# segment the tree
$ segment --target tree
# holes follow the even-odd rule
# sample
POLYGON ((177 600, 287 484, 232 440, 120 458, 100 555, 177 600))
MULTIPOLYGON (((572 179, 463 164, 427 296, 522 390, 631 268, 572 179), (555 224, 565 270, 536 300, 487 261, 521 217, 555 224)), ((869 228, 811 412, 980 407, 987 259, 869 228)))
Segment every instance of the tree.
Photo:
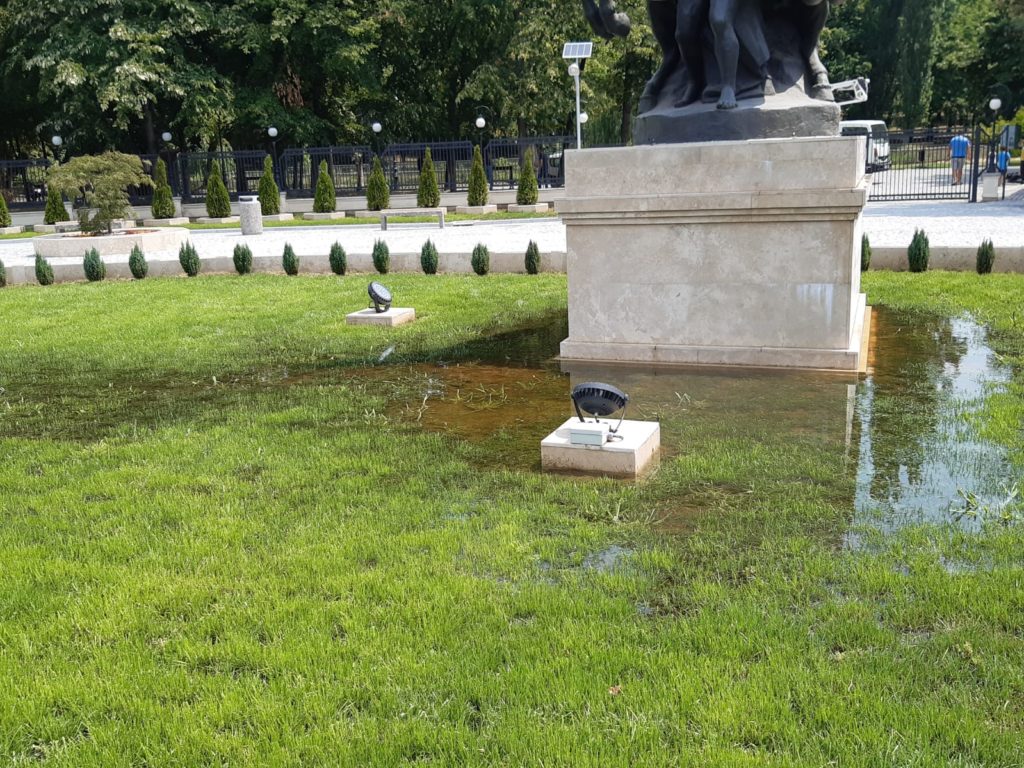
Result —
POLYGON ((467 199, 469 206, 482 206, 486 205, 488 196, 488 189, 487 180, 483 165, 482 157, 479 145, 475 145, 474 150, 473 159, 470 173, 469 184, 467 199))
POLYGON ((440 193, 429 146, 427 146, 420 173, 417 197, 417 206, 423 208, 436 208, 440 203, 440 193))
POLYGON ((383 210, 389 207, 390 201, 390 192, 386 178, 385 178, 379 157, 374 157, 372 170, 367 183, 367 206, 369 210, 374 211, 383 210))
POLYGON ((324 213, 334 212, 336 208, 336 192, 334 184, 330 174, 326 160, 322 160, 319 166, 315 193, 313 212, 324 213))
POLYGON ((154 190, 151 207, 152 216, 157 219, 168 219, 174 217, 175 209, 171 188, 168 182, 166 165, 162 159, 158 159, 154 171, 154 190))
POLYGON ((532 152, 527 152, 521 167, 520 172, 517 190, 516 199, 517 204, 524 205, 532 205, 536 204, 539 198, 539 193, 537 179, 532 160, 532 152))
POLYGON ((127 190, 131 187, 152 187, 153 180, 146 174, 138 157, 115 152, 107 152, 97 156, 79 156, 64 164, 51 167, 48 172, 48 183, 51 188, 68 195, 72 199, 81 196, 85 203, 79 210, 79 219, 82 230, 95 233, 104 232, 111 233, 113 220, 131 216, 132 212, 127 190))
POLYGON ((206 206, 208 215, 212 218, 225 218, 231 216, 230 198, 223 180, 219 164, 214 162, 208 179, 206 193, 206 206))
POLYGON ((258 185, 258 196, 261 207, 261 213, 265 216, 280 214, 280 192, 274 177, 273 159, 269 155, 264 158, 264 169, 258 185))
POLYGON ((51 225, 65 221, 69 218, 60 192, 54 186, 48 186, 46 204, 44 214, 44 224, 51 225))
POLYGON ((10 227, 12 222, 6 201, 6 200, 2 194, 0 194, 0 228, 5 227, 10 227))

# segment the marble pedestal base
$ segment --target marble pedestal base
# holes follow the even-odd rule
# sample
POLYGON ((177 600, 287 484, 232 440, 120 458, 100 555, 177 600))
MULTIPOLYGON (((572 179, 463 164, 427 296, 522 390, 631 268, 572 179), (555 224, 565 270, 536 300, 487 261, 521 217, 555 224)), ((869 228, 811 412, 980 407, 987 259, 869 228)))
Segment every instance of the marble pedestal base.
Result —
POLYGON ((372 325, 392 327, 415 321, 415 310, 411 308, 399 308, 393 307, 381 314, 370 308, 348 314, 345 321, 350 325, 372 325))
POLYGON ((865 301, 860 289, 861 214, 867 197, 863 143, 850 136, 663 145, 566 152, 566 199, 557 204, 568 233, 569 336, 560 346, 563 360, 812 368, 855 371, 859 368, 865 301))
MULTIPOLYGON (((541 447, 542 469, 552 471, 568 471, 634 478, 643 474, 658 457, 660 445, 660 426, 658 422, 649 422, 624 420, 617 434, 623 439, 609 442, 601 446, 570 444, 570 428, 580 420, 574 417, 566 421, 557 429, 542 440, 541 447)), ((614 428, 618 420, 604 420, 614 428)))

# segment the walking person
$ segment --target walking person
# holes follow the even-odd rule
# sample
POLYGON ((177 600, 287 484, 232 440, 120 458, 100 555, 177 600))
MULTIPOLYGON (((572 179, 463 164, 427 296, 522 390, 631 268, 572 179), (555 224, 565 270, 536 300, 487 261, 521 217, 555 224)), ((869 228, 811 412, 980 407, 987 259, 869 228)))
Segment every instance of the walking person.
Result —
POLYGON ((971 141, 967 136, 961 133, 953 137, 950 142, 950 153, 952 173, 952 184, 955 185, 962 183, 962 179, 964 167, 968 160, 971 148, 971 141))

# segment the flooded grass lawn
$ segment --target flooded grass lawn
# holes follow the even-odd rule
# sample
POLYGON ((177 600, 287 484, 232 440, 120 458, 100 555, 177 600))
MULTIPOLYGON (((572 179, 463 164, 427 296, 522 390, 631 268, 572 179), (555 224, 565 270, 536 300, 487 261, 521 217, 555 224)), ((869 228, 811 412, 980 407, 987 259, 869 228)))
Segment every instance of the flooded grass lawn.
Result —
POLYGON ((865 285, 877 310, 871 372, 866 377, 761 371, 604 369, 551 362, 566 329, 562 276, 387 277, 399 303, 417 308, 418 322, 398 329, 348 328, 343 315, 365 304, 365 278, 226 277, 5 289, 0 298, 0 764, 64 766, 328 765, 785 766, 1018 766, 1024 718, 1024 509, 1018 492, 1024 461, 1024 327, 1019 320, 1024 278, 929 273, 869 275, 865 285), (569 387, 593 378, 613 381, 631 394, 630 416, 661 421, 663 452, 659 471, 642 483, 541 474, 539 440, 570 414, 569 387))

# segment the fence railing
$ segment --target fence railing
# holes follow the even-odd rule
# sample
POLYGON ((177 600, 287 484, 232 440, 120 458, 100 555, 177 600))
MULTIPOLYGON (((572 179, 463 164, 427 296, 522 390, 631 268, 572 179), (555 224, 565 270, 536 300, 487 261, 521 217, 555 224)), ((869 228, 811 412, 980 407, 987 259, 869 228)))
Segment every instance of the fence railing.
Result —
POLYGON ((14 210, 29 208, 43 208, 45 204, 47 194, 46 183, 46 173, 50 164, 49 160, 12 160, 0 161, 0 195, 3 195, 8 207, 14 210))
POLYGON ((952 200, 974 201, 977 196, 980 153, 985 153, 980 128, 959 131, 941 130, 894 131, 888 133, 887 142, 881 142, 880 137, 866 136, 868 169, 871 175, 870 199, 877 201, 952 200), (970 141, 970 151, 961 159, 952 157, 951 140, 956 135, 966 136, 970 141))
POLYGON ((468 189, 469 178, 473 155, 473 144, 467 140, 444 142, 392 144, 386 147, 381 154, 381 162, 392 193, 413 193, 418 190, 420 173, 427 149, 430 149, 432 160, 440 191, 454 192, 468 189))
POLYGON ((539 186, 544 187, 564 186, 564 167, 562 161, 565 150, 573 147, 574 139, 568 136, 495 139, 489 142, 485 149, 484 158, 491 189, 517 187, 519 170, 527 155, 531 155, 532 164, 536 173, 539 186))
POLYGON ((329 173, 333 181, 336 196, 360 195, 364 193, 371 166, 373 154, 369 146, 330 146, 285 150, 278 160, 278 181, 280 189, 290 197, 301 198, 314 196, 321 161, 326 161, 329 173))

